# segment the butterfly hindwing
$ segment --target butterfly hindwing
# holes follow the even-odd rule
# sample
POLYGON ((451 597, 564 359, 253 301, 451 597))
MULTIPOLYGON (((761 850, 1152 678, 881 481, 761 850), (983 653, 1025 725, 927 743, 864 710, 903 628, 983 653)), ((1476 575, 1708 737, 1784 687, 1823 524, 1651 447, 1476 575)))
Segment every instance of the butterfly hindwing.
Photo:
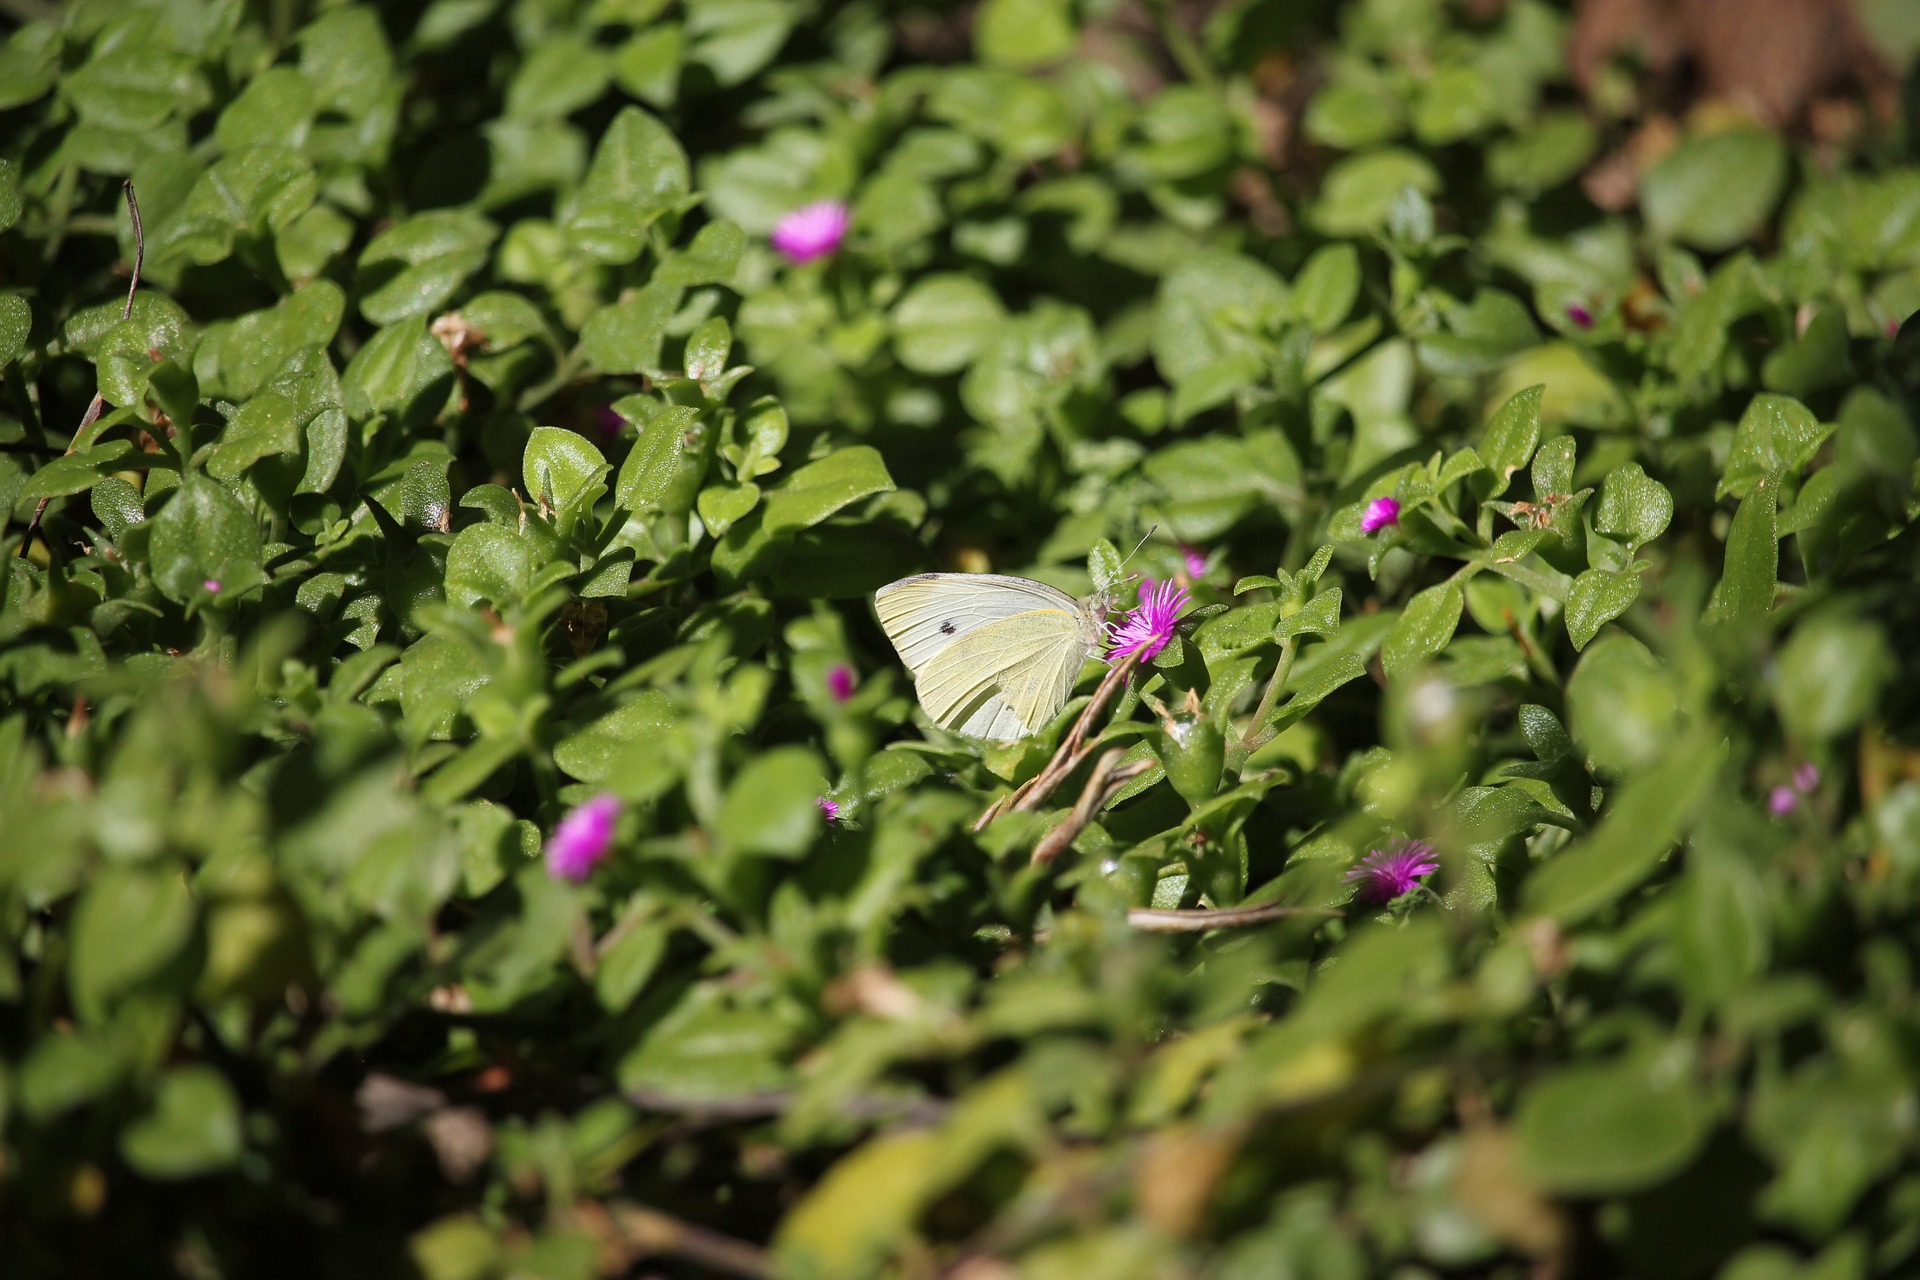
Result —
POLYGON ((923 706, 936 724, 973 736, 1009 740, 1031 734, 1044 725, 1062 705, 1088 653, 1078 615, 1057 609, 1032 610, 977 627, 935 654, 918 673, 915 683, 923 706))

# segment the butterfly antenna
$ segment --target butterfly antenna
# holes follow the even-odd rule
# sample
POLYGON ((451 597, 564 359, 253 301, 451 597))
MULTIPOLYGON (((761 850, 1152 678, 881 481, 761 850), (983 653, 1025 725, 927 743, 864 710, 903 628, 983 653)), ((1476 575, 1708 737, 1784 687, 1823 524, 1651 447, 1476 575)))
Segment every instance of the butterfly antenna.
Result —
POLYGON ((1157 530, 1157 525, 1150 527, 1135 546, 1122 561, 1122 567, 1136 555, 1157 530))

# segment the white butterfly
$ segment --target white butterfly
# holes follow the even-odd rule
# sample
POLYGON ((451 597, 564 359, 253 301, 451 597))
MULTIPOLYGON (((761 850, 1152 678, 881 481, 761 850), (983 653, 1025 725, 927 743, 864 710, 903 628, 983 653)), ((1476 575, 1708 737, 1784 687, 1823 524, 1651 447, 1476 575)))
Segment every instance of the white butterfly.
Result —
POLYGON ((1006 742, 1028 736, 1045 726, 1065 703, 1086 659, 1104 639, 1105 598, 1098 595, 1083 603, 1044 583, 1007 575, 933 573, 909 576, 878 589, 874 598, 880 622, 914 680, 920 703, 936 725, 965 735, 1006 742))

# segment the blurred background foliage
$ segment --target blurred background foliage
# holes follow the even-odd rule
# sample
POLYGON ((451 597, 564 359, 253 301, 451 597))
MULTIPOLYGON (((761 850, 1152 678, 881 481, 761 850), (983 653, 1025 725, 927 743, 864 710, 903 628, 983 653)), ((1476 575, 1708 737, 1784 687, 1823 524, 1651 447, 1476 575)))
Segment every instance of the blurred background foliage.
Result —
POLYGON ((1920 12, 1904 0, 986 0, 969 6, 786 0, 11 1, 0 75, 0 1238, 8 1275, 753 1276, 1862 1278, 1920 1269, 1920 768, 1914 654, 1920 310, 1920 12), (1145 768, 1045 866, 1029 857, 1080 789, 972 832, 985 805, 1041 768, 1086 694, 1036 740, 986 747, 929 728, 866 602, 875 586, 918 569, 1021 572, 1072 590, 1144 535, 1130 569, 1191 587, 1198 610, 1121 703, 1106 737, 1145 768), (604 792, 625 804, 612 855, 584 885, 548 876, 541 844, 568 808, 604 792), (1415 836, 1440 851, 1429 885, 1384 909, 1354 899, 1353 860, 1415 836), (852 230, 835 256, 790 266, 766 242, 781 215, 819 198, 846 202, 852 230), (1296 907, 1239 928, 1181 913, 1296 907), (1398 522, 1368 535, 1361 514, 1387 496, 1398 522))

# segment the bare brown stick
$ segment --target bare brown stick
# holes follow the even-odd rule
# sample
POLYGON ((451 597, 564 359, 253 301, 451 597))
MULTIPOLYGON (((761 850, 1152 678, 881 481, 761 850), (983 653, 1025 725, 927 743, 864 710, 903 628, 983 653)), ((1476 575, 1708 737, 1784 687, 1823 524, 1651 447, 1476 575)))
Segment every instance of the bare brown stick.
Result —
MULTIPOLYGON (((136 256, 127 298, 123 310, 123 322, 130 319, 134 299, 138 289, 144 258, 144 235, 135 192, 131 179, 123 181, 123 190, 128 207, 135 239, 136 256)), ((104 407, 103 397, 97 390, 63 456, 71 456, 85 432, 99 417, 104 407)), ((24 557, 27 553, 45 510, 51 500, 49 496, 40 499, 23 537, 20 554, 24 557)))
POLYGON ((1332 908, 1307 908, 1278 905, 1261 905, 1208 910, 1134 908, 1127 913, 1129 925, 1144 932, 1161 933, 1193 933, 1222 928, 1251 926, 1299 915, 1340 916, 1343 912, 1332 908))
POLYGON ((616 1238, 612 1243, 621 1253, 627 1267, 649 1256, 667 1255, 680 1257, 724 1273, 753 1280, 771 1280, 775 1273, 771 1257, 766 1249, 651 1208, 628 1202, 611 1202, 605 1208, 616 1238))
POLYGON ((995 818, 1008 811, 1032 811, 1045 802, 1062 781, 1092 753, 1086 744, 1094 721, 1124 684, 1137 663, 1137 654, 1129 654, 1111 668, 1046 767, 1026 783, 988 808, 975 822, 973 830, 979 833, 995 818))
POLYGON ((1031 860, 1033 865, 1049 864, 1064 851, 1079 834, 1128 782, 1156 766, 1156 761, 1149 758, 1122 765, 1125 750, 1115 747, 1104 752, 1096 763, 1075 806, 1066 819, 1046 834, 1036 845, 1031 860))
MULTIPOLYGON (((687 1126, 696 1128, 769 1119, 783 1115, 793 1105, 794 1095, 788 1091, 779 1090, 706 1099, 691 1099, 650 1089, 629 1090, 625 1097, 643 1110, 681 1117, 687 1126)), ((858 1122, 892 1122, 913 1126, 935 1124, 946 1115, 947 1103, 939 1098, 888 1097, 877 1095, 859 1095, 845 1101, 838 1109, 841 1118, 858 1122)))

